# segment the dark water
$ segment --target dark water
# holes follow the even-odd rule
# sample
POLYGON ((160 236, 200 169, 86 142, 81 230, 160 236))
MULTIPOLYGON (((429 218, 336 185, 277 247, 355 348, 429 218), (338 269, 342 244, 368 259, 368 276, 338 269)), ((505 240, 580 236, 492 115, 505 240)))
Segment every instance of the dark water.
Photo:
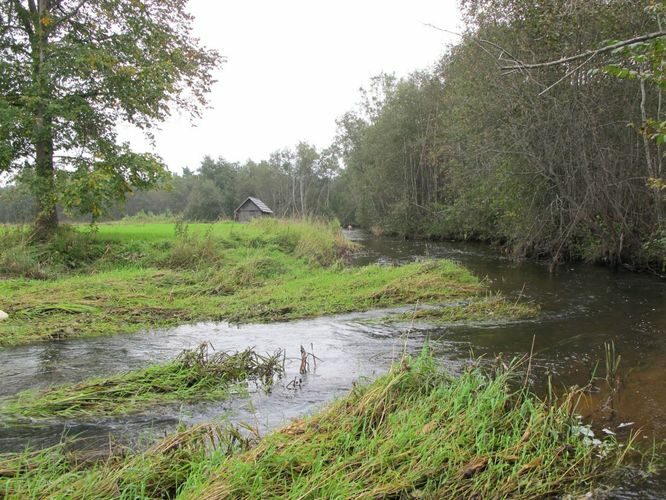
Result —
MULTIPOLYGON (((666 283, 651 276, 609 271, 605 269, 580 265, 566 267, 551 275, 545 267, 534 263, 515 264, 481 245, 457 243, 431 243, 372 238, 360 231, 348 231, 347 236, 362 243, 365 250, 355 258, 357 264, 373 262, 407 262, 426 257, 446 257, 460 262, 489 282, 490 288, 503 293, 512 300, 533 301, 542 306, 538 319, 519 322, 490 322, 435 328, 420 325, 408 332, 408 325, 383 325, 380 311, 276 324, 235 327, 224 324, 195 324, 167 330, 103 338, 43 343, 0 351, 0 398, 22 390, 125 371, 174 357, 180 351, 208 340, 219 350, 238 350, 252 346, 262 353, 285 348, 289 358, 286 377, 268 394, 255 389, 250 399, 238 397, 227 402, 159 408, 147 415, 80 421, 27 422, 19 426, 0 422, 0 451, 19 450, 27 445, 44 446, 59 441, 63 432, 80 435, 91 448, 107 446, 110 434, 120 441, 135 441, 173 429, 180 422, 191 423, 215 420, 247 421, 264 431, 311 412, 350 389, 354 381, 383 372, 405 347, 416 352, 427 339, 443 365, 454 372, 473 356, 505 353, 506 357, 528 353, 534 341, 534 386, 542 391, 546 371, 552 372, 556 386, 585 385, 597 361, 604 359, 603 343, 613 340, 621 359, 622 387, 611 408, 603 408, 607 393, 592 394, 583 413, 599 428, 617 429, 620 423, 635 422, 630 428, 642 428, 646 441, 666 439, 666 283), (320 359, 316 372, 304 376, 300 390, 288 390, 285 385, 297 375, 299 363, 296 358, 300 345, 311 346, 320 359)), ((666 498, 666 477, 658 476, 642 482, 630 482, 616 494, 624 498, 666 498)))

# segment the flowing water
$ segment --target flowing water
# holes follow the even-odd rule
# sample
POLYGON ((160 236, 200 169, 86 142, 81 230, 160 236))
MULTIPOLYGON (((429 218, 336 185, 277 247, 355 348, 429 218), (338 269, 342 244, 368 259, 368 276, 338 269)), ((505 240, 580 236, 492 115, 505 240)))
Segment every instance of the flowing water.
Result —
MULTIPOLYGON (((584 265, 570 265, 550 274, 545 266, 529 262, 517 264, 497 254, 486 246, 466 243, 428 243, 371 237, 362 231, 346 231, 348 237, 361 243, 365 249, 354 258, 357 265, 374 262, 393 264, 431 257, 444 257, 459 261, 511 300, 536 302, 542 310, 535 320, 512 322, 495 321, 433 328, 426 325, 397 325, 382 323, 383 312, 378 311, 275 324, 234 326, 218 323, 203 323, 164 330, 102 338, 58 341, 0 350, 0 399, 19 391, 125 371, 172 358, 182 350, 209 340, 217 350, 239 350, 253 346, 261 353, 285 348, 288 358, 285 377, 268 394, 255 388, 250 398, 237 397, 225 402, 163 407, 139 416, 13 424, 0 423, 0 451, 16 451, 28 445, 39 447, 58 442, 64 433, 81 436, 90 449, 108 446, 109 436, 129 443, 174 429, 178 422, 226 421, 247 421, 263 432, 311 412, 350 389, 355 381, 384 372, 402 350, 417 351, 427 340, 443 366, 455 372, 473 356, 493 356, 501 351, 507 357, 527 354, 534 347, 532 380, 537 391, 545 391, 546 373, 551 373, 556 387, 587 384, 599 360, 603 368, 604 342, 613 341, 620 356, 621 389, 610 401, 602 383, 599 392, 592 393, 583 411, 599 430, 602 426, 625 435, 629 429, 642 428, 646 440, 666 440, 666 393, 663 382, 666 375, 666 283, 651 276, 620 272, 584 265), (321 359, 313 373, 298 376, 298 354, 301 344, 321 359), (301 382, 295 390, 289 383, 295 378, 301 382), (632 422, 631 426, 618 429, 619 424, 632 422)), ((626 484, 616 495, 623 498, 666 498, 666 476, 626 484)))

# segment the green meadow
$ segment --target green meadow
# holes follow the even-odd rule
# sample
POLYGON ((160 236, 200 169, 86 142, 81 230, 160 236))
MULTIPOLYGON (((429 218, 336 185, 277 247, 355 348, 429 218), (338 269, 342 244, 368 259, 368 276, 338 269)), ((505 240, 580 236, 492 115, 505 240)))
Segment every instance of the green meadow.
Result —
MULTIPOLYGON (((448 313, 455 322, 479 316, 476 301, 487 300, 487 289, 481 281, 459 265, 443 260, 395 266, 349 266, 347 261, 357 246, 345 238, 337 225, 320 222, 270 219, 246 224, 223 222, 210 224, 156 223, 122 223, 64 228, 48 245, 30 242, 28 232, 20 228, 4 227, 0 245, 0 306, 10 318, 0 323, 0 347, 44 340, 126 333, 203 321, 260 322, 282 321, 323 315, 415 304, 438 304, 465 299, 466 304, 450 306, 448 313)), ((508 303, 501 298, 497 309, 499 317, 534 315, 536 309, 530 305, 508 303)))

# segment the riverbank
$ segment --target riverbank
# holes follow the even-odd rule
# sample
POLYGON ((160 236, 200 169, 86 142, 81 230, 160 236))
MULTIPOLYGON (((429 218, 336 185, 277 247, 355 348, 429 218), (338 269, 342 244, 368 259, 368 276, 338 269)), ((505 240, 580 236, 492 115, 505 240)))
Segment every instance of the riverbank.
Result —
MULTIPOLYGON (((7 278, 0 282, 0 308, 9 314, 9 319, 0 322, 0 346, 9 346, 44 340, 125 333, 202 321, 261 322, 292 320, 330 314, 400 306, 417 303, 430 304, 466 300, 452 319, 464 322, 467 313, 478 316, 476 301, 483 299, 488 287, 461 266, 445 260, 420 262, 399 266, 379 266, 347 267, 344 260, 357 248, 334 225, 299 221, 262 220, 244 225, 228 222, 213 224, 102 224, 95 231, 67 229, 47 246, 29 244, 20 229, 4 229, 0 273, 7 278)), ((501 316, 512 317, 516 311, 512 307, 499 308, 501 316)))
POLYGON ((102 461, 86 460, 64 444, 38 452, 0 456, 0 489, 7 498, 44 497, 88 498, 93 497, 261 498, 276 497, 319 497, 362 498, 393 497, 436 498, 580 496, 612 483, 632 455, 632 439, 622 445, 612 436, 597 440, 590 439, 590 428, 582 425, 572 414, 580 394, 573 391, 557 402, 545 403, 528 391, 509 388, 519 376, 516 366, 487 368, 473 365, 457 378, 442 372, 427 350, 415 359, 403 358, 388 373, 371 384, 354 388, 350 394, 306 419, 296 421, 258 441, 255 436, 234 429, 222 431, 212 426, 198 426, 171 436, 144 451, 118 453, 102 461))

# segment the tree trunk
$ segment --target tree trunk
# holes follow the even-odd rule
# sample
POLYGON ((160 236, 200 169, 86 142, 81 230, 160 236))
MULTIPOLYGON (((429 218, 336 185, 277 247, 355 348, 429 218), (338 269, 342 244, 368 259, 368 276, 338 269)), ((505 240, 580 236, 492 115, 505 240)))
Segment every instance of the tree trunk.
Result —
POLYGON ((56 207, 57 196, 55 182, 55 171, 53 161, 53 147, 52 130, 50 124, 38 113, 37 120, 37 132, 35 140, 36 161, 35 168, 35 192, 37 200, 37 214, 35 222, 35 234, 38 239, 49 239, 58 228, 58 219, 56 207))
MULTIPOLYGON (((55 178, 53 134, 52 120, 45 109, 51 94, 49 77, 44 65, 47 56, 48 40, 48 29, 40 20, 48 16, 49 4, 48 0, 39 0, 37 7, 37 21, 34 26, 34 33, 32 42, 33 72, 33 80, 38 90, 38 100, 35 110, 35 126, 33 138, 33 142, 35 149, 35 169, 34 192, 37 199, 37 214, 35 222, 35 236, 39 239, 49 239, 58 228, 58 218, 56 209, 57 197, 55 178)), ((31 11, 35 5, 31 4, 31 11)))

